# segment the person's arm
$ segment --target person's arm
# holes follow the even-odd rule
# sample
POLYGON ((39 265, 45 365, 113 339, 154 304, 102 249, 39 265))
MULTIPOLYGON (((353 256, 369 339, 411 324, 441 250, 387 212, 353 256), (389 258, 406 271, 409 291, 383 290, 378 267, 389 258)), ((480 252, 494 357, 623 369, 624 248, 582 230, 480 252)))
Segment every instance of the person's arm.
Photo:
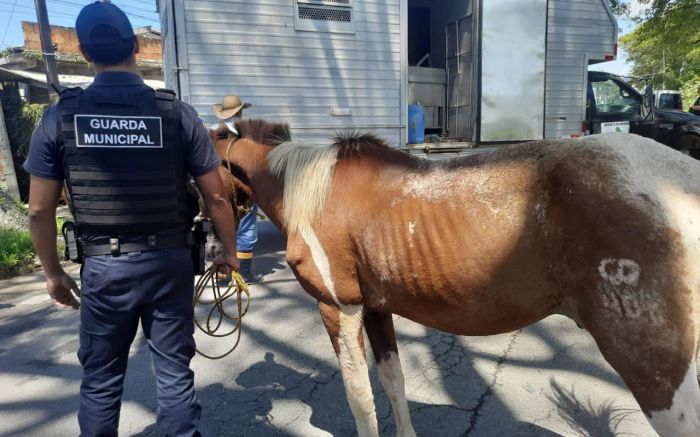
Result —
POLYGON ((236 256, 236 232, 235 221, 228 193, 224 187, 219 171, 221 160, 215 151, 208 132, 202 121, 191 106, 181 103, 181 111, 184 135, 183 139, 187 148, 187 171, 194 177, 196 184, 204 199, 205 207, 224 246, 224 253, 213 260, 214 267, 227 273, 229 267, 239 271, 239 262, 236 256))
POLYGON ((63 183, 59 180, 44 179, 32 176, 30 180, 29 211, 29 227, 36 252, 41 262, 47 278, 47 286, 48 292, 56 306, 62 308, 78 308, 79 304, 73 295, 79 296, 80 292, 76 282, 63 270, 58 258, 56 241, 57 237, 56 220, 56 210, 63 183))
POLYGON ((215 268, 221 268, 225 271, 227 266, 237 271, 239 270, 239 262, 236 256, 236 232, 235 221, 231 204, 228 199, 225 189, 217 168, 195 178, 195 182, 203 197, 205 207, 214 225, 220 240, 224 247, 224 253, 216 257, 213 262, 215 268))

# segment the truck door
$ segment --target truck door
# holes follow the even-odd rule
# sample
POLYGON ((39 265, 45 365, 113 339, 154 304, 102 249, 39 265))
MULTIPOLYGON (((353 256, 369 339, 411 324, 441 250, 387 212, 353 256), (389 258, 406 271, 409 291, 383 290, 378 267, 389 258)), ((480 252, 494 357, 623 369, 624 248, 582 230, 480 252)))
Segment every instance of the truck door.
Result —
POLYGON ((658 130, 658 123, 651 117, 642 117, 642 110, 643 97, 628 84, 609 76, 597 77, 589 77, 587 104, 587 118, 591 132, 595 134, 613 132, 635 133, 639 135, 655 138, 658 130))
POLYGON ((473 77, 474 65, 472 33, 473 35, 473 17, 471 13, 445 26, 446 35, 447 95, 447 125, 450 138, 472 141, 474 136, 473 90, 475 86, 473 77))

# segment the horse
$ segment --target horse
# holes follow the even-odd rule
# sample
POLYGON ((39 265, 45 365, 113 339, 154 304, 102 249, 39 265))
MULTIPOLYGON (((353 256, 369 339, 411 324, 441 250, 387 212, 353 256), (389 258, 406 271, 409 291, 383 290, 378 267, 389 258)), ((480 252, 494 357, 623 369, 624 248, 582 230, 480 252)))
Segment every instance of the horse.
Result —
POLYGON ((286 260, 303 288, 317 300, 321 317, 338 359, 349 404, 360 436, 378 436, 378 428, 362 330, 366 331, 400 436, 414 436, 391 314, 396 314, 435 329, 460 335, 483 336, 517 330, 553 314, 566 315, 591 334, 603 356, 627 384, 653 428, 662 436, 700 436, 700 388, 696 374, 700 315, 700 162, 650 140, 631 134, 594 135, 578 139, 536 141, 502 148, 494 152, 433 162, 393 149, 372 134, 342 134, 326 147, 310 146, 292 140, 288 125, 251 119, 237 122, 238 139, 215 138, 215 147, 236 187, 241 185, 287 238, 286 260))

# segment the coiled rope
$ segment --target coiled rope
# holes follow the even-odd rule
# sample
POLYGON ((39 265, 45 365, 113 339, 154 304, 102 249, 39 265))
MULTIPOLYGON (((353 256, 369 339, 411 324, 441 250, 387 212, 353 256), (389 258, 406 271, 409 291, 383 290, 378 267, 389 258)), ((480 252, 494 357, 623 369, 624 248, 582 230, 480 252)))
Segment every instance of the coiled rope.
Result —
POLYGON ((250 296, 248 285, 237 271, 231 271, 231 282, 223 293, 217 279, 217 270, 213 267, 203 274, 196 283, 193 304, 193 308, 199 305, 211 305, 204 325, 200 324, 195 314, 194 320, 196 325, 201 331, 210 336, 219 338, 226 337, 236 334, 235 344, 224 354, 217 356, 208 355, 196 348, 197 353, 206 358, 214 360, 226 357, 236 349, 241 339, 242 325, 242 318, 247 313, 250 302, 250 296), (225 301, 235 295, 236 297, 237 315, 232 315, 226 312, 224 305, 225 301), (217 333, 225 320, 235 321, 235 325, 229 332, 217 333), (202 299, 203 293, 210 287, 213 293, 213 298, 209 300, 202 299), (242 300, 245 294, 245 306, 242 300))

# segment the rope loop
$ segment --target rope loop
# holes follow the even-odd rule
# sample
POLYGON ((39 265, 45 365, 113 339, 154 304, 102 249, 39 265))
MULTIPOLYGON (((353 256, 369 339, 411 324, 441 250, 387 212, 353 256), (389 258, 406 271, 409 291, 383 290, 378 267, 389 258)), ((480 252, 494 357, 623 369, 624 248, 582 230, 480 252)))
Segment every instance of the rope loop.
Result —
POLYGON ((240 343, 242 328, 242 318, 247 313, 250 302, 250 296, 248 285, 237 271, 231 271, 231 282, 223 292, 217 280, 217 268, 212 267, 200 277, 196 284, 193 302, 193 309, 198 305, 211 305, 205 323, 201 324, 195 313, 194 320, 197 327, 207 335, 217 338, 227 337, 235 334, 236 338, 232 347, 224 354, 217 356, 208 355, 196 348, 197 353, 206 358, 214 360, 224 358, 234 351, 240 343), (225 301, 234 296, 236 297, 237 311, 236 315, 229 314, 224 307, 225 301), (222 333, 218 332, 225 320, 235 321, 235 325, 230 331, 222 333), (214 297, 210 300, 202 299, 206 288, 211 288, 214 297))

